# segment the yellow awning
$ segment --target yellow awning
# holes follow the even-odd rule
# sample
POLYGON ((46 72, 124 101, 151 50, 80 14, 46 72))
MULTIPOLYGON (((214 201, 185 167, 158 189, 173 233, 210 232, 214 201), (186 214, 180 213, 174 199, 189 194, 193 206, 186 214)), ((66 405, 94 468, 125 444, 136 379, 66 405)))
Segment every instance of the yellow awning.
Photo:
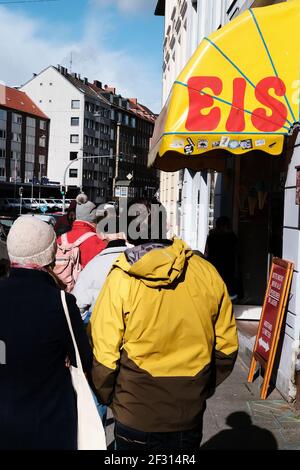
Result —
POLYGON ((203 40, 194 54, 175 82, 167 102, 156 122, 148 163, 166 171, 173 171, 186 167, 198 170, 205 168, 222 169, 227 155, 241 155, 254 150, 261 151, 271 155, 278 155, 282 154, 285 137, 291 134, 299 121, 300 57, 299 35, 300 21, 300 0, 291 1, 266 7, 248 10, 230 23, 203 40))

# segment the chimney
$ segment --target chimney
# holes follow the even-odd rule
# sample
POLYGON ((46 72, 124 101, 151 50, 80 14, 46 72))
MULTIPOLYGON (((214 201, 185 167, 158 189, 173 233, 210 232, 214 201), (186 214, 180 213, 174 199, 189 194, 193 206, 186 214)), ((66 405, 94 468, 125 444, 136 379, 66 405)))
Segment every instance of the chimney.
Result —
POLYGON ((89 81, 88 83, 88 78, 86 77, 84 77, 84 84, 87 85, 88 85, 89 81))
POLYGON ((33 73, 33 77, 36 77, 38 75, 35 73, 33 73))
POLYGON ((94 86, 95 86, 100 89, 102 89, 102 82, 98 81, 99 80, 94 80, 94 86))
POLYGON ((71 74, 73 78, 77 79, 77 73, 74 72, 71 74))
POLYGON ((129 98, 129 100, 133 105, 137 106, 137 102, 138 104, 137 98, 129 98))

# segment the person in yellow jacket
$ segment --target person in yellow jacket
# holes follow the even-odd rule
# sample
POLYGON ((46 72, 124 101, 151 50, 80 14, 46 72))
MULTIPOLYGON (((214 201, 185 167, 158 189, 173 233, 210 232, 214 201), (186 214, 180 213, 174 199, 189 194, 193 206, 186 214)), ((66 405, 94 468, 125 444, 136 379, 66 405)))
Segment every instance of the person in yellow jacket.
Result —
MULTIPOLYGON (((157 450, 161 449, 192 450, 199 448, 202 437, 202 420, 207 398, 214 390, 232 371, 238 351, 237 333, 232 304, 223 280, 212 265, 189 248, 184 241, 177 239, 170 241, 163 237, 153 240, 148 229, 149 239, 134 239, 128 231, 127 237, 134 247, 127 250, 116 260, 96 303, 91 318, 91 332, 94 354, 93 381, 100 400, 111 407, 115 418, 115 437, 118 450, 157 450)), ((150 203, 143 201, 147 216, 150 228, 156 222, 151 215, 150 203)))

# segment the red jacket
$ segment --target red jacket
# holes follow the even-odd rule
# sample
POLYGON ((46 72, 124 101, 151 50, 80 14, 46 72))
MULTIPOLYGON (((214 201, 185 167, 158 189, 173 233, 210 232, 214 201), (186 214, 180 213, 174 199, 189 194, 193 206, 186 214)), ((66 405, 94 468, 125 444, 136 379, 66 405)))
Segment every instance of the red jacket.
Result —
MULTIPOLYGON (((91 260, 105 248, 106 248, 106 243, 100 239, 96 233, 96 230, 94 226, 88 222, 77 220, 73 223, 71 231, 67 232, 67 239, 69 243, 73 243, 80 237, 86 233, 93 232, 96 234, 84 242, 80 245, 80 262, 83 269, 90 260, 91 260)), ((58 242, 60 245, 61 241, 61 237, 59 237, 58 242)))

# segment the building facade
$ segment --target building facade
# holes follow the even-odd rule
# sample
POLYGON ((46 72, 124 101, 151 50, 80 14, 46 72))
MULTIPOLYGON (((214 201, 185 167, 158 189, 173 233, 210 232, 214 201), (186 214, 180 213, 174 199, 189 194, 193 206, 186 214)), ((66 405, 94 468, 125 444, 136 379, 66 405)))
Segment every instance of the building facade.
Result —
POLYGON ((110 106, 97 91, 92 88, 86 78, 82 78, 76 73, 70 74, 66 68, 50 66, 27 82, 21 89, 38 102, 40 107, 49 115, 51 122, 49 149, 48 178, 61 184, 65 183, 70 188, 85 188, 89 196, 97 202, 101 202, 107 198, 109 168, 110 106), (102 160, 91 158, 100 155, 104 155, 102 160))
POLYGON ((47 175, 49 131, 50 122, 47 116, 25 93, 12 88, 1 85, 0 95, 0 182, 5 183, 29 183, 36 179, 40 180, 47 175))
MULTIPOLYGON (((128 196, 140 195, 142 189, 155 187, 155 192, 158 188, 158 182, 155 169, 147 173, 147 154, 156 116, 135 100, 131 100, 116 94, 116 90, 96 80, 91 84, 87 78, 83 78, 77 73, 69 73, 67 69, 61 66, 50 66, 27 82, 20 88, 28 93, 50 117, 52 123, 50 132, 48 178, 61 184, 65 182, 68 188, 84 190, 91 200, 100 203, 114 199, 113 189, 118 180, 124 180, 124 190, 128 196)), ((116 197, 122 195, 117 192, 116 197)))
POLYGON ((112 155, 116 155, 117 163, 114 173, 115 185, 115 197, 152 197, 157 192, 159 184, 158 173, 155 169, 147 170, 147 156, 149 151, 150 139, 153 133, 154 125, 156 117, 148 108, 138 102, 137 98, 125 98, 116 92, 115 88, 105 85, 104 89, 101 93, 111 105, 111 138, 110 147, 112 155))

